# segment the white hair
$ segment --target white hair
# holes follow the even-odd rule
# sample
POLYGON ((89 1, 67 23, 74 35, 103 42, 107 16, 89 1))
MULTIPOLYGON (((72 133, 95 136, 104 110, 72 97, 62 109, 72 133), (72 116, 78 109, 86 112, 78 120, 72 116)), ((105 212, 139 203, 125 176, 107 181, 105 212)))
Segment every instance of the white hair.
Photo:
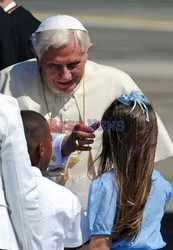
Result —
POLYGON ((88 33, 88 32, 81 30, 60 29, 56 29, 54 30, 50 30, 39 32, 34 33, 31 38, 32 44, 35 51, 40 60, 43 54, 50 46, 56 48, 60 48, 65 46, 73 42, 80 45, 83 53, 87 53, 91 43, 88 33))

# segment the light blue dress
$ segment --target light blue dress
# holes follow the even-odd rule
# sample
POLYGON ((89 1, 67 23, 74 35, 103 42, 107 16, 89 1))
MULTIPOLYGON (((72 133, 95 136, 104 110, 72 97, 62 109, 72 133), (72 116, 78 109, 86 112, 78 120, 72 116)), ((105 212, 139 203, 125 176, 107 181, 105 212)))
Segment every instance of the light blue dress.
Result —
MULTIPOLYGON (((166 206, 172 194, 172 188, 169 182, 162 177, 160 173, 156 170, 154 170, 152 176, 152 186, 149 197, 145 206, 143 218, 140 232, 138 236, 134 242, 131 242, 123 240, 113 240, 112 244, 111 249, 136 249, 140 250, 147 249, 158 249, 163 248, 166 244, 163 240, 160 232, 161 222, 166 206)), ((90 187, 88 205, 88 217, 89 221, 90 235, 111 235, 111 232, 116 212, 117 192, 115 185, 115 178, 112 169, 103 174, 92 182, 90 187)))

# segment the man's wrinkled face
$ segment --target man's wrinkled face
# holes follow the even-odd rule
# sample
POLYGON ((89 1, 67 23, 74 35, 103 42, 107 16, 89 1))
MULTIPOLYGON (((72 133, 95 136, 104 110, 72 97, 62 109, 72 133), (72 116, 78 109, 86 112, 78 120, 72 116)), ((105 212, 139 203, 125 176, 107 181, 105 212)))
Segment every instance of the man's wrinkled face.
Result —
POLYGON ((87 56, 88 54, 83 53, 79 44, 71 43, 66 46, 58 49, 51 47, 44 53, 39 63, 50 87, 62 93, 69 93, 73 91, 79 83, 84 73, 85 64, 87 60, 87 56))

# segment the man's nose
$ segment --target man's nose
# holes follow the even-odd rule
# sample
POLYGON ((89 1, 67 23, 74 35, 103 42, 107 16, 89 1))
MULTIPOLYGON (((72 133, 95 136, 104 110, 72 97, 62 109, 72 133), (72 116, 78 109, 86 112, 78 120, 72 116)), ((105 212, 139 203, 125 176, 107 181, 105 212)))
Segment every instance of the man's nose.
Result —
POLYGON ((71 79, 71 72, 67 67, 63 67, 60 74, 61 74, 61 76, 63 80, 67 80, 71 79))

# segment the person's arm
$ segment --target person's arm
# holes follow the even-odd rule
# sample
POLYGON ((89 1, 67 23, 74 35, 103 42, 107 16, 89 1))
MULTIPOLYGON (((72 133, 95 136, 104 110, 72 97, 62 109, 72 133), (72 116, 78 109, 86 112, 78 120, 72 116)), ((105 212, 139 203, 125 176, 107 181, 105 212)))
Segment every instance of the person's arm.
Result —
POLYGON ((98 235, 96 236, 92 236, 89 244, 89 250, 109 250, 111 245, 111 238, 110 236, 102 235, 98 235))
POLYGON ((115 179, 113 171, 108 171, 97 178, 91 183, 89 192, 88 203, 88 215, 89 227, 91 238, 89 245, 89 250, 105 250, 110 249, 111 241, 111 235, 115 217, 116 211, 117 193, 115 185, 115 179))
POLYGON ((2 174, 4 189, 6 197, 10 212, 10 216, 17 238, 19 245, 19 250, 38 250, 42 249, 41 244, 41 217, 39 208, 38 193, 36 181, 33 175, 30 161, 29 156, 27 151, 27 147, 19 108, 17 102, 14 98, 0 94, 0 145, 2 174))
POLYGON ((49 170, 48 175, 51 176, 51 171, 53 171, 53 174, 57 169, 58 168, 65 168, 65 166, 67 162, 69 155, 63 156, 61 150, 64 139, 67 135, 65 134, 53 134, 52 137, 53 137, 52 148, 52 155, 51 160, 49 164, 49 170))
POLYGON ((87 218, 84 213, 80 203, 77 197, 75 195, 73 198, 73 204, 71 216, 71 225, 69 225, 69 230, 65 237, 64 243, 64 247, 70 250, 71 249, 77 249, 81 247, 82 245, 87 244, 90 238, 89 233, 88 222, 87 218))
POLYGON ((64 137, 64 139, 62 143, 62 146, 61 151, 63 156, 68 155, 77 150, 82 151, 89 151, 92 149, 90 145, 94 142, 95 134, 94 136, 94 131, 98 129, 99 125, 99 122, 97 122, 90 126, 88 126, 84 124, 74 126, 72 133, 64 137), (77 145, 76 143, 77 141, 77 145))
POLYGON ((83 124, 79 126, 80 125, 76 125, 73 129, 70 135, 62 134, 57 134, 53 135, 52 152, 52 158, 49 164, 49 172, 46 173, 50 176, 53 175, 56 175, 54 171, 58 170, 58 168, 65 168, 65 166, 71 153, 72 153, 77 150, 82 151, 87 151, 91 150, 91 146, 90 145, 94 142, 95 134, 94 136, 94 131, 98 128, 99 124, 98 122, 93 124, 93 125, 89 127, 89 126, 83 124), (77 141, 79 145, 76 144, 76 140, 77 141))

